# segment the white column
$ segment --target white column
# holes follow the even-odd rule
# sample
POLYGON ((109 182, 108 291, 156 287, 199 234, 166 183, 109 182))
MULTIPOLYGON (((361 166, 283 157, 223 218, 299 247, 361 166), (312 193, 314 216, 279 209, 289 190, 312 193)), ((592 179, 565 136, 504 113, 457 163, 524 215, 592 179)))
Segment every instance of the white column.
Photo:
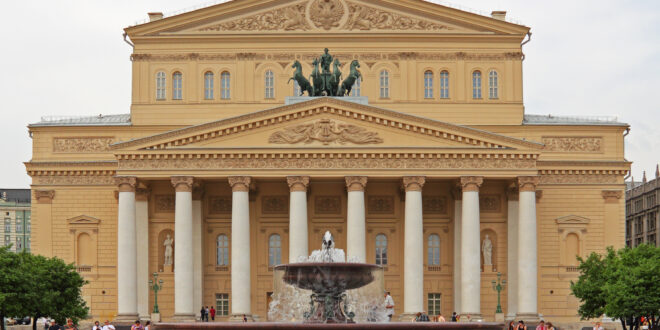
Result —
POLYGON ((461 242, 461 321, 468 321, 468 314, 473 322, 481 319, 480 304, 480 279, 481 275, 480 258, 480 220, 479 197, 479 189, 483 181, 483 177, 461 177, 462 193, 462 217, 461 242))
POLYGON ((424 248, 423 225, 422 196, 422 188, 425 182, 425 177, 417 176, 415 177, 403 177, 403 185, 405 189, 405 211, 404 246, 404 319, 408 319, 418 312, 425 311, 423 295, 424 290, 423 279, 423 266, 424 248))
POLYGON ((201 187, 193 187, 192 214, 193 248, 193 311, 195 312, 196 318, 201 316, 199 311, 203 303, 203 265, 202 261, 203 239, 202 200, 202 194, 201 187))
POLYGON ((143 320, 149 320, 151 317, 149 306, 149 287, 148 282, 150 278, 149 269, 149 254, 148 209, 148 189, 137 189, 136 194, 136 228, 137 246, 136 250, 137 254, 137 302, 139 318, 143 320))
POLYGON ((350 176, 345 178, 348 193, 347 212, 347 258, 354 258, 362 262, 366 262, 366 228, 365 205, 364 191, 367 183, 367 177, 361 176, 350 176))
POLYGON ((462 218, 462 193, 460 190, 454 194, 455 201, 454 202, 454 257, 453 261, 454 305, 454 312, 460 315, 461 307, 461 240, 462 218))
POLYGON ((134 320, 138 317, 137 302, 137 256, 136 251, 137 247, 135 189, 137 181, 135 177, 118 177, 117 180, 119 193, 118 194, 117 254, 118 313, 116 320, 123 321, 134 320))
POLYGON ((194 278, 193 273, 193 239, 192 192, 193 178, 185 176, 175 176, 170 179, 175 189, 175 233, 174 244, 175 248, 174 255, 174 318, 180 321, 194 321, 195 311, 193 304, 193 284, 194 278))
POLYGON ((289 262, 292 263, 298 262, 298 258, 302 256, 306 257, 309 256, 308 249, 308 233, 307 210, 307 190, 309 183, 309 176, 288 176, 287 181, 290 188, 290 205, 289 234, 289 262))
POLYGON ((518 233, 518 296, 517 319, 533 321, 538 320, 537 297, 537 241, 536 200, 536 187, 540 179, 536 176, 518 177, 519 191, 519 210, 518 233))
POLYGON ((518 197, 517 184, 515 188, 510 188, 508 194, 508 208, 507 231, 507 266, 507 315, 506 319, 514 319, 517 313, 518 299, 518 220, 519 214, 518 210, 519 206, 518 197))
POLYGON ((250 269, 250 244, 249 189, 251 178, 246 176, 238 176, 229 178, 228 180, 233 192, 232 194, 231 257, 231 307, 232 321, 242 321, 242 315, 244 314, 251 318, 251 288, 250 284, 251 280, 250 269))

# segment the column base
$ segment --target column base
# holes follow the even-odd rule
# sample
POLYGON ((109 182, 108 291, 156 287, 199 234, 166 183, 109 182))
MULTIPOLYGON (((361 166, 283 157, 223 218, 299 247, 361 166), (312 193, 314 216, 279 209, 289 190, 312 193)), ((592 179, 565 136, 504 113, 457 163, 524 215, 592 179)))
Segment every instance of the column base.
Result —
POLYGON ((229 317, 229 322, 244 322, 243 316, 245 315, 245 318, 246 316, 248 322, 254 322, 254 318, 253 318, 252 314, 232 314, 230 318, 229 317))
POLYGON ((114 322, 117 323, 125 323, 134 324, 137 319, 138 321, 139 317, 140 316, 136 313, 127 313, 125 314, 119 314, 114 318, 114 322))
POLYGON ((459 322, 463 323, 474 322, 479 322, 483 321, 482 315, 479 313, 461 313, 459 316, 459 322))
POLYGON ((414 321, 416 317, 416 313, 403 313, 399 315, 398 320, 398 321, 403 322, 410 322, 414 321))
POLYGON ((538 323, 540 320, 539 314, 535 313, 519 313, 517 314, 516 315, 516 320, 520 320, 524 321, 527 326, 529 327, 538 323))
POLYGON ((195 314, 174 314, 173 318, 174 322, 181 323, 191 323, 196 322, 195 318, 195 314))

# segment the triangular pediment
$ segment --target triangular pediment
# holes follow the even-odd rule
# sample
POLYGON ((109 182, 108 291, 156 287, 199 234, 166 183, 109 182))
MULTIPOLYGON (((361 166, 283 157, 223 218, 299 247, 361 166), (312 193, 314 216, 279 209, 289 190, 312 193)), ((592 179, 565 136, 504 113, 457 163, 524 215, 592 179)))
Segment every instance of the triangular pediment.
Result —
POLYGON ((85 215, 81 215, 66 220, 69 225, 97 225, 99 224, 101 220, 96 218, 85 215))
POLYGON ((240 34, 296 33, 304 32, 319 33, 361 33, 378 32, 449 34, 524 34, 529 31, 527 27, 467 12, 421 0, 383 0, 379 1, 365 0, 236 0, 128 28, 126 30, 129 36, 162 35, 178 34, 185 35, 240 34))
POLYGON ((180 129, 112 145, 113 150, 129 151, 134 150, 172 150, 257 148, 261 149, 304 148, 314 149, 323 148, 364 148, 395 149, 399 148, 442 149, 518 150, 535 152, 541 149, 543 145, 472 128, 406 114, 399 112, 346 101, 336 98, 311 98, 310 101, 268 109, 248 114, 180 129))

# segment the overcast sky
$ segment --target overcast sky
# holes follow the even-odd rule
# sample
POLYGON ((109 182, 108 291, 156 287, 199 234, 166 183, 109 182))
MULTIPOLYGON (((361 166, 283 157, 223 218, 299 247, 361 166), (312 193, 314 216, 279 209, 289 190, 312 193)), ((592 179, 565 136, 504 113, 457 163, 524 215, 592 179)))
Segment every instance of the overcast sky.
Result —
MULTIPOLYGON (((516 0, 454 0, 452 4, 466 7, 489 14, 492 10, 507 10, 509 16, 530 27, 533 34, 532 41, 524 46, 524 93, 526 113, 565 115, 612 115, 631 125, 632 129, 626 140, 626 159, 633 161, 633 177, 640 180, 644 169, 653 177, 660 150, 660 126, 658 112, 660 108, 660 0, 564 0, 542 1, 516 0)), ((152 11, 173 12, 205 3, 198 0, 116 0, 110 1, 88 0, 26 1, 4 1, 0 26, 3 33, 0 37, 0 62, 3 66, 3 76, 0 80, 0 98, 3 118, 0 122, 2 149, 0 156, 0 187, 28 187, 30 183, 23 162, 31 159, 31 143, 26 126, 46 115, 90 115, 128 113, 130 104, 130 47, 122 41, 123 28, 146 18, 146 13, 152 11)))

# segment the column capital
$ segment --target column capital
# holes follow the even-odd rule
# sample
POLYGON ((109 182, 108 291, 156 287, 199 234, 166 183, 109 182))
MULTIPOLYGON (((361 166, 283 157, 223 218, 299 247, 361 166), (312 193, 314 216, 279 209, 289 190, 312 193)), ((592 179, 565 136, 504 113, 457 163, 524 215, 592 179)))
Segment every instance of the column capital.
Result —
POLYGON ((621 190, 604 190, 600 193, 605 201, 605 203, 617 203, 619 199, 623 198, 623 191, 621 190))
POLYGON ((539 183, 539 179, 540 180, 538 176, 520 176, 522 177, 518 177, 518 183, 519 191, 522 192, 530 192, 536 191, 536 188, 539 183))
POLYGON ((506 195, 507 193, 507 199, 510 201, 518 201, 519 199, 519 191, 518 184, 516 183, 511 183, 507 188, 506 195))
POLYGON ((365 176, 346 176, 345 179, 347 190, 347 191, 351 192, 352 191, 364 191, 368 180, 369 179, 365 176))
POLYGON ((402 181, 403 187, 406 192, 411 191, 422 191, 422 187, 424 186, 426 180, 424 176, 403 176, 402 181))
POLYGON ((287 183, 290 189, 290 192, 299 191, 306 192, 310 181, 310 177, 308 176, 287 176, 287 183))
POLYGON ((465 177, 461 177, 461 181, 460 182, 462 189, 463 192, 474 191, 478 192, 480 187, 483 183, 483 177, 479 176, 463 176, 465 177))
POLYGON ((171 178, 171 182, 176 192, 192 192, 194 180, 195 179, 191 176, 172 176, 171 178))
POLYGON ((35 190, 35 200, 39 203, 43 203, 47 204, 51 203, 54 198, 55 192, 54 190, 35 190))
POLYGON ((115 176, 115 181, 118 187, 119 192, 135 192, 136 190, 137 182, 137 178, 133 176, 117 176, 116 178, 115 176))
POLYGON ((229 176, 228 179, 229 184, 231 187, 233 192, 249 192, 250 185, 252 180, 251 181, 251 177, 247 176, 229 176))
POLYGON ((151 190, 148 186, 142 184, 138 184, 135 191, 136 192, 136 196, 135 197, 137 201, 148 201, 151 190))

